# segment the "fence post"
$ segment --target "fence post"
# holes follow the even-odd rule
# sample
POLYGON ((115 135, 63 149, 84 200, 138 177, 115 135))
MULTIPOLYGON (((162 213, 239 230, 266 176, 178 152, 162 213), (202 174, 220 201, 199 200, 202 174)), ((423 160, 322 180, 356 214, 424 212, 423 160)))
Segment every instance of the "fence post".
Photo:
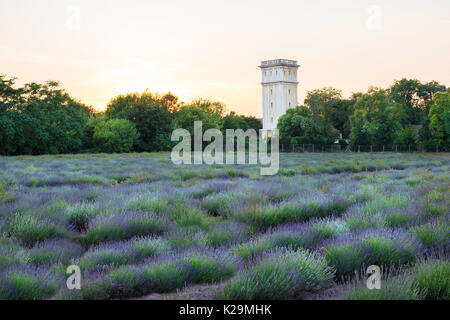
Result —
POLYGON ((436 145, 436 153, 438 153, 438 145, 436 145))
POLYGON ((360 145, 358 145, 358 153, 360 153, 360 145))
POLYGON ((315 145, 313 143, 313 149, 312 151, 314 154, 315 150, 315 145))
POLYGON ((383 144, 383 154, 385 151, 385 146, 383 144))
POLYGON ((398 146, 396 144, 395 148, 397 154, 398 151, 398 146))
POLYGON ((410 154, 411 150, 411 145, 408 145, 408 151, 410 154))
POLYGON ((372 154, 373 150, 372 145, 370 145, 370 151, 372 154))
POLYGON ((284 152, 284 144, 281 145, 282 153, 284 152))
POLYGON ((295 150, 294 152, 295 148, 295 145, 292 145, 292 151, 294 154, 295 150))

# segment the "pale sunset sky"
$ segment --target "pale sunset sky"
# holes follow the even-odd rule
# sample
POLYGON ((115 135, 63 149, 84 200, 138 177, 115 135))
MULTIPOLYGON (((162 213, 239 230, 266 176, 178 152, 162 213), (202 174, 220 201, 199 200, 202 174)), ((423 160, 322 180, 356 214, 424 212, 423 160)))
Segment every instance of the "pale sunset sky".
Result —
POLYGON ((450 0, 373 0, 369 1, 331 0, 261 0, 257 1, 173 0, 0 0, 0 73, 20 78, 18 83, 58 80, 73 97, 100 110, 104 109, 111 98, 119 94, 133 91, 172 92, 185 102, 200 97, 225 103, 228 109, 241 114, 261 116, 261 78, 259 65, 262 60, 282 58, 298 60, 301 66, 299 70, 299 102, 303 103, 306 91, 330 85, 342 90, 345 98, 353 91, 366 91, 370 85, 386 87, 402 77, 415 78, 424 81, 436 80, 450 86, 450 0))

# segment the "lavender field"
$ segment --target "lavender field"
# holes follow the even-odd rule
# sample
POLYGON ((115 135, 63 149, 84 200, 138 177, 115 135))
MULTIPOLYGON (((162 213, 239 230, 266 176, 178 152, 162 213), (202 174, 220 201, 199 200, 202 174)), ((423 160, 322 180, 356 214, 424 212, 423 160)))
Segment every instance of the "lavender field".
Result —
POLYGON ((150 154, 44 156, 0 157, 0 299, 121 299, 125 298, 172 299, 450 299, 450 267, 448 250, 450 245, 450 158, 448 154, 282 154, 278 176, 259 176, 259 166, 235 165, 174 166, 168 153, 150 154), (367 290, 365 270, 369 265, 379 265, 383 271, 381 290, 367 290), (68 290, 66 284, 68 265, 78 265, 82 270, 81 290, 68 290))

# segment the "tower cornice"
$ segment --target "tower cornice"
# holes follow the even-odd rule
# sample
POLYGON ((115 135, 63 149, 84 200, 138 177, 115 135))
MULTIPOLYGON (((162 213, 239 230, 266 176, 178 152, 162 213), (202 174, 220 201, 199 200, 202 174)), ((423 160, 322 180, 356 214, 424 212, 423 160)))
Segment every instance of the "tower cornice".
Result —
POLYGON ((265 68, 266 68, 282 66, 291 67, 296 67, 296 68, 300 67, 300 66, 296 60, 282 59, 273 59, 275 60, 270 60, 262 61, 260 66, 258 67, 262 69, 265 68))

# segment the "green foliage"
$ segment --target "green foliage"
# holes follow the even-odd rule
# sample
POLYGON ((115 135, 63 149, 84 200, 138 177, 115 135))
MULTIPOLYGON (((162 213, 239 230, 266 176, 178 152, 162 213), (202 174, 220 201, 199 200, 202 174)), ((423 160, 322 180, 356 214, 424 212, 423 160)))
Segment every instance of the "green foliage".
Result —
POLYGON ((55 294, 59 286, 58 280, 52 278, 48 271, 44 270, 28 270, 24 269, 19 271, 9 271, 0 278, 0 300, 39 300, 47 298, 55 294))
POLYGON ((450 300, 450 264, 448 260, 434 259, 433 260, 422 262, 416 267, 416 273, 414 277, 414 280, 420 290, 422 290, 425 294, 425 299, 434 300, 450 300))
POLYGON ((287 110, 285 115, 281 116, 278 122, 278 126, 280 137, 280 144, 291 145, 296 144, 296 145, 313 143, 314 144, 332 144, 337 136, 332 131, 331 126, 327 126, 327 130, 324 132, 317 124, 314 119, 314 114, 307 107, 301 106, 300 107, 292 108, 287 110))
POLYGON ((392 144, 395 133, 399 127, 397 120, 399 112, 399 106, 391 101, 386 90, 378 88, 371 87, 366 94, 364 94, 356 101, 354 114, 350 117, 351 129, 350 137, 352 145, 385 145, 392 144))
POLYGON ((403 264, 415 261, 416 248, 412 242, 397 242, 396 239, 389 239, 382 236, 369 236, 358 240, 342 244, 330 245, 326 250, 326 258, 330 266, 334 267, 336 271, 336 275, 338 279, 347 276, 351 276, 360 271, 363 266, 376 265, 383 265, 387 266, 403 264))
POLYGON ((212 102, 208 100, 198 99, 189 104, 184 105, 177 110, 175 114, 175 128, 181 128, 185 129, 189 131, 192 138, 194 135, 194 121, 202 121, 202 126, 203 134, 206 130, 214 128, 217 129, 221 129, 223 122, 222 116, 225 110, 225 106, 219 102, 212 102))
POLYGON ((59 88, 59 83, 50 80, 44 84, 30 83, 16 89, 14 85, 16 79, 7 79, 6 76, 0 75, 0 154, 12 155, 19 154, 50 154, 74 152, 79 152, 82 148, 84 128, 92 111, 92 109, 74 100, 63 90, 59 88))
MULTIPOLYGON (((20 88, 15 86, 16 79, 0 75, 0 154, 8 155, 29 154, 51 154, 89 152, 169 151, 175 143, 171 141, 171 132, 177 128, 185 128, 193 135, 194 121, 203 121, 203 133, 210 128, 221 129, 224 133, 227 129, 260 130, 262 126, 260 119, 238 115, 232 112, 224 116, 225 107, 222 103, 199 99, 187 104, 178 101, 177 97, 171 93, 160 95, 148 91, 117 96, 110 101, 105 112, 95 114, 93 109, 73 99, 53 80, 43 84, 29 83, 20 88), (118 119, 131 121, 135 127, 123 122, 112 121, 118 119)), ((387 90, 370 88, 366 94, 355 93, 348 99, 342 99, 340 91, 331 87, 309 91, 305 100, 306 107, 291 108, 279 119, 280 143, 286 146, 312 144, 319 146, 332 145, 339 136, 333 131, 334 127, 341 132, 344 138, 350 138, 352 146, 385 145, 399 145, 403 151, 409 144, 413 149, 422 148, 427 151, 435 151, 437 144, 441 150, 446 150, 449 144, 450 118, 448 93, 445 86, 435 81, 424 83, 414 79, 402 79, 397 81, 387 90), (421 125, 417 137, 417 125, 421 125)), ((341 142, 343 148, 347 143, 341 142)))
POLYGON ((333 124, 331 119, 334 112, 337 106, 337 102, 341 99, 342 92, 334 88, 329 87, 325 87, 325 88, 308 91, 306 96, 305 103, 313 113, 313 117, 314 121, 318 126, 322 135, 329 136, 329 134, 332 129, 333 124))
POLYGON ((166 240, 159 238, 147 237, 149 238, 139 238, 131 240, 121 246, 120 244, 113 244, 109 246, 101 245, 98 247, 93 247, 79 259, 78 264, 82 270, 88 270, 105 271, 119 266, 138 263, 144 259, 170 251, 170 246, 166 240))
POLYGON ((13 236, 19 240, 22 245, 30 247, 34 245, 37 242, 43 241, 48 239, 59 238, 67 237, 67 233, 64 229, 45 220, 39 218, 34 215, 28 214, 16 214, 11 223, 10 231, 13 236))
POLYGON ((122 119, 126 119, 134 123, 139 134, 139 138, 137 142, 137 151, 145 151, 149 152, 170 150, 171 144, 170 137, 173 127, 173 122, 174 118, 172 112, 174 112, 178 105, 178 98, 169 92, 165 95, 153 94, 148 91, 146 91, 141 94, 135 93, 129 93, 125 95, 120 95, 112 99, 109 103, 105 112, 106 119, 112 119, 117 118, 122 119))
POLYGON ((418 138, 412 126, 408 125, 403 128, 400 129, 395 132, 394 143, 394 144, 404 146, 410 146, 414 148, 417 144, 418 138))
POLYGON ((450 138, 450 92, 437 92, 434 97, 434 102, 430 109, 429 115, 430 119, 430 128, 432 131, 435 144, 442 146, 448 143, 450 138))
POLYGON ((344 297, 349 300, 421 300, 424 296, 419 287, 413 280, 412 276, 408 273, 404 274, 399 276, 391 276, 383 277, 381 281, 381 289, 372 290, 367 288, 367 285, 365 280, 357 282, 351 285, 344 297))
POLYGON ((429 249, 437 249, 443 246, 450 246, 450 224, 438 221, 436 222, 430 223, 420 226, 411 229, 411 234, 419 238, 424 246, 429 249))
POLYGON ((91 218, 92 218, 98 214, 98 208, 93 204, 86 202, 80 203, 72 204, 67 207, 65 212, 68 217, 68 222, 78 230, 80 231, 86 229, 87 225, 91 218))
POLYGON ((193 251, 195 252, 186 252, 183 256, 176 256, 167 261, 157 262, 139 267, 133 266, 125 266, 117 270, 111 272, 102 282, 89 285, 82 288, 82 294, 84 299, 98 299, 132 297, 137 297, 156 292, 169 292, 182 287, 188 284, 205 283, 214 283, 231 276, 236 272, 236 267, 233 261, 211 254, 193 251))
POLYGON ((234 300, 256 300, 287 299, 304 298, 308 293, 314 292, 327 286, 331 281, 333 277, 332 269, 328 267, 322 258, 317 254, 302 250, 296 251, 282 249, 278 249, 270 254, 269 257, 261 261, 252 269, 232 279, 225 287, 220 298, 234 300))
POLYGON ((140 236, 157 235, 167 230, 167 222, 161 218, 152 213, 138 213, 125 217, 119 216, 100 216, 98 217, 90 223, 86 234, 80 240, 85 246, 102 243, 101 242, 125 240, 140 236))
POLYGON ((118 153, 129 152, 137 142, 140 134, 137 132, 136 127, 132 122, 124 119, 110 119, 112 120, 102 121, 97 124, 94 130, 93 140, 97 146, 97 150, 101 152, 114 153, 118 153))
POLYGON ((393 101, 401 105, 403 110, 402 118, 397 119, 403 127, 404 126, 414 124, 421 124, 426 117, 432 103, 433 95, 437 92, 445 91, 446 87, 435 81, 432 81, 428 83, 422 83, 418 80, 414 79, 408 79, 404 78, 396 81, 390 88, 390 96, 393 101))

